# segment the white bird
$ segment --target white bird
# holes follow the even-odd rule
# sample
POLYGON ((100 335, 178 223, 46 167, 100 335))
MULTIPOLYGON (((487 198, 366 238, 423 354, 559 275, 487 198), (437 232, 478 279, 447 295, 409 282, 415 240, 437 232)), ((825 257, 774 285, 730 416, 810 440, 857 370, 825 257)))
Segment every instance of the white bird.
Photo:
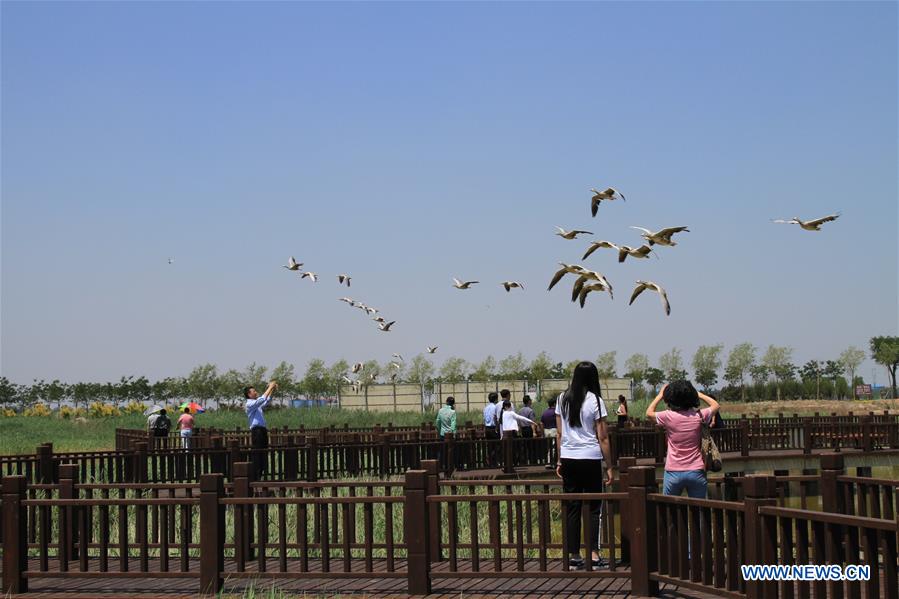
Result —
POLYGON ((296 271, 300 269, 303 265, 303 263, 298 263, 293 256, 290 256, 287 265, 282 265, 282 267, 292 271, 296 271))
POLYGON ((355 305, 355 307, 367 312, 368 308, 365 304, 361 302, 357 302, 355 305))
POLYGON ((585 259, 598 249, 603 248, 608 248, 618 250, 620 251, 620 247, 612 242, 601 240, 600 241, 592 242, 583 256, 582 259, 586 260, 585 259))
POLYGON ((347 287, 350 287, 351 276, 344 274, 340 274, 338 275, 337 276, 338 280, 341 285, 345 282, 346 282, 347 287))
POLYGON ((605 276, 595 271, 587 270, 585 269, 574 283, 571 301, 575 301, 588 281, 593 280, 603 288, 593 290, 599 290, 608 291, 613 300, 613 289, 611 283, 607 280, 605 276))
POLYGON ((649 289, 658 293, 659 294, 667 316, 670 315, 671 307, 666 292, 662 287, 655 283, 650 281, 640 281, 638 280, 629 302, 630 306, 634 301, 644 290, 649 289))
POLYGON ((356 394, 359 394, 361 390, 361 381, 357 380, 352 382, 352 387, 353 389, 356 394))
POLYGON ((820 231, 820 227, 825 223, 835 221, 842 213, 837 213, 809 221, 803 221, 797 217, 790 220, 773 220, 774 223, 791 224, 798 224, 802 229, 810 231, 820 231))
POLYGON ((680 232, 689 232, 689 230, 686 226, 672 227, 663 229, 657 232, 653 232, 642 227, 632 226, 630 228, 642 231, 641 236, 648 241, 650 246, 657 244, 667 246, 674 246, 677 244, 671 238, 673 234, 680 232))
POLYGON ((582 234, 592 235, 593 233, 587 231, 581 230, 577 230, 567 231, 561 227, 557 226, 558 231, 555 234, 563 238, 568 240, 572 240, 576 239, 577 235, 582 234))
POLYGON ((524 289, 523 285, 519 282, 515 281, 506 281, 501 284, 505 289, 508 293, 513 288, 517 288, 524 289))
POLYGON ((613 243, 606 241, 599 241, 591 244, 588 248, 582 259, 585 259, 595 251, 600 248, 608 248, 618 250, 618 259, 619 263, 624 262, 627 256, 631 256, 635 258, 648 258, 649 254, 653 251, 651 247, 647 245, 642 245, 638 248, 634 248, 624 245, 619 246, 613 243))
POLYGON ((561 279, 566 274, 582 274, 586 269, 579 265, 570 265, 560 262, 561 268, 555 273, 548 287, 548 291, 552 289, 561 279))
POLYGON ((404 358, 399 354, 397 353, 393 353, 392 356, 398 359, 403 362, 404 362, 404 358))
POLYGON ((384 332, 389 332, 390 328, 397 321, 389 321, 391 322, 384 323, 380 323, 378 326, 379 330, 383 331, 384 332))
POLYGON ((381 316, 377 316, 372 318, 372 320, 376 322, 381 323, 385 322, 385 319, 381 316))
POLYGON ((375 382, 377 378, 377 373, 372 372, 369 376, 370 381, 375 382))
POLYGON ((432 346, 434 347, 428 346, 427 349, 428 353, 433 354, 435 353, 438 348, 438 346, 432 346))
POLYGON ((606 286, 600 282, 590 284, 582 286, 578 295, 581 309, 584 307, 586 298, 589 293, 593 291, 609 291, 611 297, 611 289, 606 286))
POLYGON ((453 280, 453 285, 455 288, 464 290, 469 289, 471 285, 479 283, 479 281, 469 281, 463 282, 458 279, 454 277, 453 280))
POLYGON ((403 367, 401 365, 395 362, 390 362, 389 365, 389 367, 394 368, 397 370, 399 370, 403 367))
POLYGON ((313 282, 317 282, 318 276, 316 273, 309 271, 301 273, 301 280, 302 278, 306 278, 308 277, 313 282))
POLYGON ((613 200, 620 199, 625 201, 625 196, 613 188, 610 187, 601 192, 591 188, 591 192, 594 194, 591 199, 591 213, 594 218, 596 215, 601 201, 606 200, 613 200))
POLYGON ((167 261, 169 265, 173 264, 175 260, 174 257, 169 257, 167 260, 167 261))
POLYGON ((355 301, 350 298, 346 297, 342 297, 337 300, 347 303, 351 306, 355 306, 355 301))
POLYGON ((364 364, 362 363, 357 363, 353 365, 352 370, 354 374, 359 372, 360 371, 364 368, 364 364))
POLYGON ((345 375, 343 375, 342 378, 342 380, 344 383, 352 385, 355 382, 345 375))
POLYGON ((366 307, 365 311, 369 316, 373 315, 379 312, 379 310, 375 308, 371 307, 366 307))

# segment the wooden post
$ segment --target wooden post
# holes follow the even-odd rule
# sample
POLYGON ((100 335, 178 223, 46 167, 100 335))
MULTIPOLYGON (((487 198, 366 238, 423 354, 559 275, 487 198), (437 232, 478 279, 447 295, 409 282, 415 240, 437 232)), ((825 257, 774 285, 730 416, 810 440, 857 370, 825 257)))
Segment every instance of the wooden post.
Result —
MULTIPOLYGON (((626 506, 622 506, 620 513, 620 522, 621 540, 620 553, 621 557, 620 561, 625 564, 630 562, 630 554, 631 542, 630 511, 626 506)), ((630 469, 636 467, 636 457, 623 457, 618 459, 619 479, 612 484, 619 487, 613 490, 621 492, 628 492, 629 484, 629 473, 630 469)))
POLYGON ((865 452, 872 452, 874 447, 872 433, 872 420, 870 416, 862 416, 862 430, 861 449, 865 452))
MULTIPOLYGON (((254 515, 252 506, 244 505, 234 505, 234 528, 235 558, 238 572, 244 571, 246 562, 253 559, 253 534, 254 528, 253 523, 254 515)), ((253 464, 249 462, 239 462, 234 465, 232 492, 234 498, 248 498, 252 496, 250 484, 253 479, 253 464)))
POLYGON ((667 440, 665 430, 660 429, 655 431, 656 439, 656 452, 655 457, 656 463, 664 463, 667 450, 667 440))
POLYGON ((289 481, 295 481, 298 479, 299 463, 298 449, 295 442, 295 438, 291 435, 285 433, 285 440, 282 450, 284 458, 283 464, 284 470, 284 480, 289 481))
POLYGON ((631 591, 636 596, 657 596, 659 591, 659 582, 650 579, 650 573, 658 570, 658 552, 657 541, 658 535, 655 510, 649 507, 647 495, 656 492, 655 468, 650 466, 636 466, 628 469, 628 499, 626 504, 622 506, 622 514, 628 512, 629 529, 627 533, 630 542, 631 564, 631 591))
MULTIPOLYGON (((60 571, 68 571, 68 562, 75 558, 75 551, 77 547, 77 529, 74 524, 77 518, 76 508, 70 507, 61 507, 59 511, 59 537, 60 571)), ((74 464, 64 464, 59 466, 59 499, 78 499, 74 488, 78 481, 78 466, 74 464)))
POLYGON ((515 470, 513 444, 513 440, 511 436, 501 438, 502 464, 502 471, 506 474, 514 474, 515 470))
POLYGON ((829 513, 838 513, 842 514, 846 513, 843 499, 843 495, 840 491, 839 485, 837 477, 844 475, 844 459, 842 454, 834 453, 820 455, 820 490, 822 501, 822 511, 829 513))
POLYGON ((741 442, 740 447, 741 457, 748 457, 750 448, 749 422, 746 418, 740 420, 740 434, 741 442))
POLYGON ((389 433, 381 433, 378 438, 380 452, 379 469, 379 477, 384 478, 389 474, 390 470, 389 466, 390 460, 390 438, 389 433))
POLYGON ((44 484, 51 484, 55 482, 53 456, 52 444, 43 444, 37 447, 38 471, 37 481, 44 484))
POLYGON ((226 472, 226 459, 223 436, 216 435, 209 438, 213 450, 212 459, 212 471, 215 473, 220 473, 224 475, 226 472))
POLYGON ((225 507, 219 502, 224 495, 224 482, 223 475, 218 473, 200 475, 200 594, 207 595, 214 595, 220 593, 223 586, 225 518, 225 507))
MULTIPOLYGON (((745 515, 744 536, 744 549, 745 563, 749 565, 776 564, 776 524, 763 526, 763 517, 758 513, 761 506, 776 506, 776 477, 768 475, 749 475, 743 481, 745 515)), ((746 580, 746 595, 748 599, 760 599, 777 596, 777 581, 752 581, 746 580)))
POLYGON ((306 462, 307 466, 306 479, 309 482, 316 482, 318 479, 318 440, 313 436, 306 436, 306 462))
POLYGON ((810 420, 806 419, 802 421, 803 439, 803 455, 810 455, 813 447, 813 441, 812 437, 813 433, 813 426, 810 420))
POLYGON ((135 444, 135 465, 134 474, 135 478, 134 482, 140 483, 144 483, 148 482, 148 444, 145 442, 140 442, 135 444))
POLYGON ((27 510, 20 504, 27 499, 26 490, 26 480, 23 475, 2 476, 3 565, 2 580, 2 593, 11 595, 28 592, 28 582, 24 574, 28 567, 27 546, 27 510))
MULTIPOLYGON (((430 532, 429 539, 429 554, 434 561, 441 561, 441 550, 440 546, 441 534, 441 507, 439 503, 429 503, 428 508, 429 528, 430 532)), ((421 460, 421 469, 427 473, 427 495, 439 495, 439 473, 438 462, 435 460, 421 460)))
POLYGON ((426 595, 431 593, 430 566, 430 520, 427 515, 427 472, 423 470, 411 470, 406 472, 404 488, 405 497, 404 512, 404 523, 408 555, 407 568, 408 593, 415 595, 426 595))

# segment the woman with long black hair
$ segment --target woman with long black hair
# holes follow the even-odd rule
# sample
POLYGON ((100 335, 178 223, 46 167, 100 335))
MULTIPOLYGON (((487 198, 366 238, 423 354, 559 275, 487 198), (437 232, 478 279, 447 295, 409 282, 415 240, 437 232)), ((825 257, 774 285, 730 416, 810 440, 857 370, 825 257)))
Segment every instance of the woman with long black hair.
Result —
MULTIPOLYGON (((602 459, 611 455, 606 421, 607 411, 602 399, 597 368, 593 363, 585 361, 576 365, 569 388, 558 397, 559 410, 556 415, 557 443, 559 454, 557 473, 563 480, 563 492, 568 493, 601 493, 603 489, 602 459)), ((566 514, 567 550, 570 567, 581 567, 584 562, 579 553, 581 525, 581 501, 569 501, 566 514)), ((590 541, 592 565, 599 566, 599 524, 602 501, 590 501, 590 541)), ((613 479, 613 466, 607 463, 605 484, 610 485, 613 479)))

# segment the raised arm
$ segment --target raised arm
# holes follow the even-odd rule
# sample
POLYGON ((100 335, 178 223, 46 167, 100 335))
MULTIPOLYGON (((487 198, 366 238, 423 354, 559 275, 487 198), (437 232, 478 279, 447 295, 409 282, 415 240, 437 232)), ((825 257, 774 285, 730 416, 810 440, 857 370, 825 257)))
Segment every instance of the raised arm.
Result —
POLYGON ((659 391, 657 395, 648 407, 646 411, 646 418, 655 421, 656 417, 656 413, 655 409, 657 405, 661 400, 663 396, 664 391, 667 386, 666 383, 659 391))
POLYGON ((523 424, 525 423, 530 424, 535 426, 536 422, 528 418, 515 413, 516 412, 510 412, 515 419, 519 422, 523 424))
POLYGON ((701 392, 697 392, 700 399, 707 403, 711 411, 710 417, 718 412, 720 408, 720 404, 714 399, 706 395, 701 392))
POLYGON ((607 473, 604 485, 611 485, 613 478, 613 465, 611 462, 611 454, 607 423, 605 417, 595 421, 595 431, 605 460, 607 465, 607 473))

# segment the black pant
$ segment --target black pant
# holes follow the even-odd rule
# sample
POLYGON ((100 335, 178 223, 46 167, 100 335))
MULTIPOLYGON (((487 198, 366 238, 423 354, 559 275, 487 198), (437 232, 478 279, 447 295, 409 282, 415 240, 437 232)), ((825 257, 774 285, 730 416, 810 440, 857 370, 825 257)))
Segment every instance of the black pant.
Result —
MULTIPOLYGON (((563 480, 563 493, 601 493, 603 488, 603 479, 602 460, 594 459, 577 459, 561 458, 561 472, 563 480)), ((567 550, 570 555, 579 553, 582 527, 581 516, 582 501, 569 501, 567 505, 566 523, 567 539, 567 550)), ((590 546, 592 550, 599 551, 599 524, 602 505, 602 501, 590 501, 590 546)))
MULTIPOLYGON (((534 443, 531 441, 526 441, 521 444, 522 446, 520 454, 521 461, 519 463, 523 465, 531 465, 534 461, 534 443)), ((520 437, 523 439, 534 439, 534 432, 532 426, 522 426, 520 429, 520 437)))
POLYGON ((265 427, 257 426, 251 428, 251 448, 258 451, 252 451, 251 461, 254 466, 254 475, 256 480, 260 480, 267 470, 267 452, 258 450, 264 450, 269 447, 267 430, 265 427))
POLYGON ((488 441, 487 454, 487 466, 494 466, 497 464, 498 448, 498 444, 492 441, 500 438, 498 429, 495 427, 485 427, 485 437, 488 441))

